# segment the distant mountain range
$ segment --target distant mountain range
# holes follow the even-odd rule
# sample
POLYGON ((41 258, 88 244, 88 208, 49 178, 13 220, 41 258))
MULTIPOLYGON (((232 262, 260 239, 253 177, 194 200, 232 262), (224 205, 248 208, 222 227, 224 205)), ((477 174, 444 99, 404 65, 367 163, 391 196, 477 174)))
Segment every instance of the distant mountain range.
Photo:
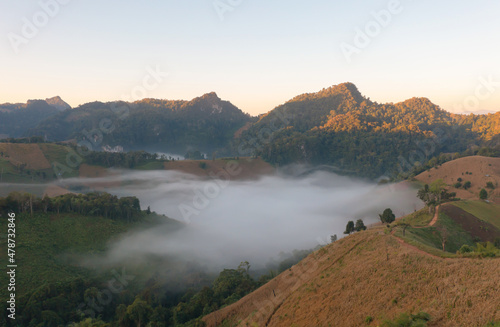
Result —
POLYGON ((50 99, 30 101, 24 105, 0 105, 0 133, 15 137, 24 136, 42 136, 51 141, 61 141, 72 140, 96 150, 101 150, 103 146, 121 146, 126 150, 142 150, 183 154, 190 150, 199 150, 208 154, 216 151, 218 156, 246 156, 259 155, 269 162, 280 166, 295 163, 330 165, 337 170, 373 178, 397 171, 406 173, 414 167, 444 153, 475 151, 482 146, 499 146, 500 112, 486 115, 465 115, 453 114, 443 110, 426 98, 414 98, 398 103, 379 104, 362 95, 353 83, 343 83, 312 93, 302 94, 258 117, 251 117, 229 102, 221 100, 215 93, 209 93, 190 101, 147 99, 131 103, 121 101, 104 103, 94 102, 85 104, 73 109, 58 97, 50 99))
POLYGON ((47 140, 60 141, 71 139, 99 151, 103 145, 116 146, 121 146, 128 150, 143 150, 185 154, 189 150, 198 150, 209 152, 225 147, 233 138, 235 132, 246 124, 252 121, 251 117, 227 101, 223 101, 214 93, 209 93, 190 101, 146 99, 132 103, 122 102, 111 102, 105 103, 99 102, 87 103, 73 110, 66 110, 58 113, 42 121, 35 127, 28 130, 27 135, 44 136, 47 140))

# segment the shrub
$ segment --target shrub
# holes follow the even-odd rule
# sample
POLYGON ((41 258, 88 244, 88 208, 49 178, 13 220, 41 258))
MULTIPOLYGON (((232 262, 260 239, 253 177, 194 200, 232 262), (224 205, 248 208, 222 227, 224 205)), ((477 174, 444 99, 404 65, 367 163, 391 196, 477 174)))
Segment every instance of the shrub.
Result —
POLYGON ((491 181, 486 183, 486 188, 492 189, 496 188, 495 187, 491 181))
POLYGON ((454 184, 454 187, 458 189, 459 188, 462 186, 462 183, 458 182, 454 184))
POLYGON ((488 195, 487 191, 484 188, 480 190, 479 195, 480 199, 485 200, 483 199, 487 199, 488 195))
POLYGON ((410 315, 403 313, 396 319, 392 321, 387 320, 383 322, 381 326, 384 327, 426 327, 428 322, 431 318, 430 315, 424 312, 420 312, 415 315, 410 315))
POLYGON ((459 253, 463 254, 465 253, 469 253, 473 251, 473 250, 469 245, 465 244, 459 249, 459 253))
POLYGON ((470 181, 466 181, 463 186, 464 189, 469 189, 471 187, 471 183, 470 181))

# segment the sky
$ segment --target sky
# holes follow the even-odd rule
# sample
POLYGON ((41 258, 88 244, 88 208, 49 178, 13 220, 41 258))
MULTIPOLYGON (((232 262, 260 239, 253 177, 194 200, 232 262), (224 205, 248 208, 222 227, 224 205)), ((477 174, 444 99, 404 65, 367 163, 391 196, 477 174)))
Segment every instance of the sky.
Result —
POLYGON ((135 100, 143 98, 178 99, 188 100, 212 91, 252 115, 266 112, 302 93, 315 92, 327 87, 348 81, 356 84, 362 94, 377 102, 399 102, 415 96, 426 97, 446 110, 456 112, 487 110, 500 111, 500 21, 497 16, 500 11, 500 2, 488 0, 467 1, 363 0, 342 1, 320 0, 151 0, 147 1, 113 0, 100 1, 94 0, 0 0, 0 103, 25 102, 29 99, 42 99, 58 95, 74 107, 90 101, 135 100))

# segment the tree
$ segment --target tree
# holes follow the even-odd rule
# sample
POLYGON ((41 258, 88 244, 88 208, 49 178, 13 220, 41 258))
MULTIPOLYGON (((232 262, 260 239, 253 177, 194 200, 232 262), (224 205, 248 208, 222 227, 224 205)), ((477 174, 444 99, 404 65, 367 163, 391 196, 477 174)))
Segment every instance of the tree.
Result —
POLYGON ((148 318, 151 314, 152 313, 152 309, 150 305, 145 301, 138 298, 136 298, 134 302, 130 305, 127 308, 126 312, 127 314, 137 325, 139 327, 143 326, 145 322, 147 322, 148 318))
POLYGON ((330 239, 332 244, 333 243, 336 241, 337 241, 338 237, 337 239, 337 234, 333 234, 335 235, 331 235, 330 239))
POLYGON ((362 219, 358 219, 356 222, 355 226, 355 230, 358 232, 364 230, 368 229, 367 228, 364 224, 363 220, 362 219))
POLYGON ((345 229, 344 234, 347 234, 348 235, 355 231, 354 221, 353 223, 353 221, 349 221, 346 226, 346 231, 345 229))
POLYGON ((491 181, 486 183, 486 188, 493 189, 495 189, 495 187, 491 181))
POLYGON ((484 200, 487 199, 488 195, 487 191, 484 188, 480 190, 479 195, 480 199, 484 200))
POLYGON ((468 189, 471 187, 471 183, 470 181, 466 181, 463 186, 463 188, 467 190, 468 189))
POLYGON ((390 208, 388 208, 384 210, 383 214, 379 215, 380 218, 383 223, 385 223, 389 224, 395 221, 395 216, 390 208))
POLYGON ((402 227, 403 235, 404 236, 405 236, 405 232, 407 228, 411 226, 410 224, 405 222, 401 220, 399 222, 398 220, 397 226, 402 227))

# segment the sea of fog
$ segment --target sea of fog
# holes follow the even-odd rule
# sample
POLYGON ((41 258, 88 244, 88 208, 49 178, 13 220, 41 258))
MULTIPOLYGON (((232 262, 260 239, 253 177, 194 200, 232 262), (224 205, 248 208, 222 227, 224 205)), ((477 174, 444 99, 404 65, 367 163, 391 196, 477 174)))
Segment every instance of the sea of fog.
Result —
POLYGON ((329 242, 331 235, 336 234, 340 239, 349 220, 363 219, 366 225, 379 222, 378 214, 386 208, 391 208, 397 216, 410 213, 424 206, 416 196, 416 190, 405 184, 379 185, 326 172, 317 172, 301 177, 292 177, 285 175, 264 176, 255 180, 238 181, 206 179, 173 171, 117 171, 112 177, 82 180, 64 180, 62 186, 78 183, 107 185, 106 191, 119 196, 138 196, 143 210, 149 206, 151 210, 182 222, 187 226, 174 233, 165 233, 165 229, 156 227, 131 233, 111 246, 107 259, 115 261, 128 261, 149 254, 162 256, 179 255, 216 268, 237 266, 242 261, 248 261, 255 267, 262 266, 281 252, 289 252, 295 249, 310 249, 329 242))

